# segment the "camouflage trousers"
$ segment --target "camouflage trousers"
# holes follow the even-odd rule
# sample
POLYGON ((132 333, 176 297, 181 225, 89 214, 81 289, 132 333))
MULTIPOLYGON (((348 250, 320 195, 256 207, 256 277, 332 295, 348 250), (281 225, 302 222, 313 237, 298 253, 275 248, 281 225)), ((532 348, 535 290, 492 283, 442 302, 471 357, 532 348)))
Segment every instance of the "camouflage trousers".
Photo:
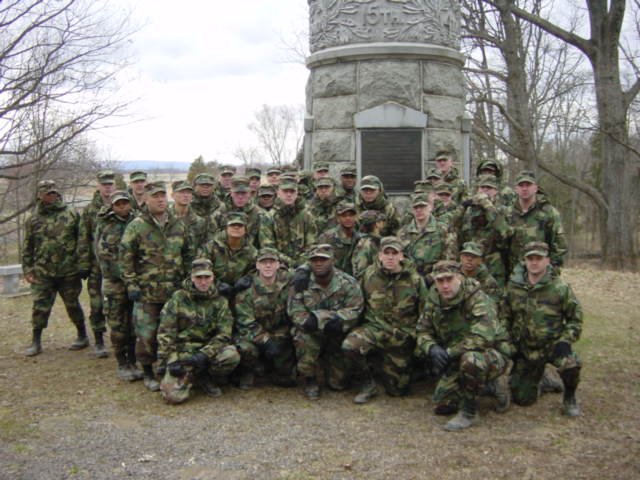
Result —
POLYGON ((157 331, 159 326, 160 314, 164 304, 160 303, 153 303, 135 302, 133 308, 133 315, 136 338, 136 356, 141 365, 151 365, 157 360, 157 331))
POLYGON ((577 354, 574 352, 569 356, 561 358, 553 358, 551 347, 549 351, 541 352, 537 355, 528 355, 528 358, 518 354, 514 357, 514 364, 511 375, 510 384, 514 402, 520 405, 526 406, 531 405, 537 401, 538 397, 538 385, 543 376, 546 363, 552 363, 558 370, 558 372, 566 388, 576 388, 579 382, 579 377, 582 364, 577 354))
POLYGON ((252 369, 261 363, 273 368, 274 375, 284 377, 291 377, 294 372, 296 363, 293 343, 291 338, 288 334, 283 336, 270 335, 271 340, 276 342, 280 350, 280 354, 272 358, 266 358, 262 344, 256 345, 255 343, 242 339, 236 339, 235 344, 241 356, 240 364, 242 368, 252 369))
POLYGON ((90 301, 90 313, 89 317, 91 329, 98 333, 106 331, 106 323, 105 316, 103 312, 102 285, 102 277, 100 268, 94 265, 87 280, 87 285, 90 301))
POLYGON ((342 344, 342 351, 353 360, 355 370, 364 371, 369 378, 371 376, 369 364, 367 360, 368 355, 375 352, 381 353, 382 358, 381 372, 383 382, 388 395, 404 395, 408 393, 411 376, 413 353, 415 346, 415 341, 413 337, 398 330, 393 333, 369 324, 355 329, 348 334, 342 344))
POLYGON ((82 282, 78 276, 51 278, 37 278, 38 283, 31 284, 31 290, 33 299, 32 316, 32 328, 40 330, 46 328, 48 324, 48 320, 57 294, 59 294, 63 301, 68 315, 74 325, 78 328, 84 328, 85 318, 79 299, 82 288, 82 282))
MULTIPOLYGON (((240 355, 234 346, 229 345, 221 348, 214 358, 209 360, 209 365, 206 372, 198 373, 190 366, 185 366, 185 375, 178 377, 172 376, 167 370, 161 381, 160 388, 161 394, 167 403, 172 404, 179 404, 184 402, 190 397, 193 386, 198 384, 198 380, 204 375, 208 375, 214 377, 223 377, 228 375, 236 368, 240 361, 240 355)), ((167 364, 181 360, 183 360, 192 355, 192 353, 182 353, 172 353, 167 360, 167 364)))
POLYGON ((121 353, 127 352, 131 345, 135 345, 136 339, 133 322, 133 303, 128 298, 125 284, 121 280, 104 278, 102 285, 104 312, 110 331, 110 338, 116 357, 121 353))
POLYGON ((325 371, 325 381, 332 389, 341 390, 345 388, 350 372, 351 362, 344 354, 341 345, 346 335, 326 335, 320 331, 308 333, 296 329, 293 339, 297 360, 297 372, 304 377, 315 377, 319 366, 323 366, 325 371))
POLYGON ((458 405, 462 399, 474 399, 487 383, 497 378, 505 372, 508 365, 508 358, 504 356, 495 349, 491 348, 483 351, 472 351, 466 352, 457 360, 452 362, 437 383, 433 397, 433 401, 439 405, 445 404, 458 405))

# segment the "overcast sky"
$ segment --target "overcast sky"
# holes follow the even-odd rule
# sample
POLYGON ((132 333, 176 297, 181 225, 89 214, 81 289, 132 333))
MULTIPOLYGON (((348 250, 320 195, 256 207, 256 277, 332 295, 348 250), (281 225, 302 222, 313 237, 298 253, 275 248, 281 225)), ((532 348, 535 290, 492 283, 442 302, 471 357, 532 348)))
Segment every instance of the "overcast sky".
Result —
POLYGON ((134 37, 135 64, 127 73, 128 80, 122 94, 140 99, 132 109, 138 122, 120 127, 112 128, 95 135, 98 147, 114 160, 191 161, 200 154, 207 160, 237 163, 232 152, 239 146, 258 145, 246 126, 252 121, 254 112, 262 105, 303 104, 308 71, 303 65, 284 62, 287 55, 281 39, 306 26, 307 0, 249 0, 235 1, 188 0, 181 2, 162 0, 119 0, 134 7, 136 20, 145 25, 134 37))

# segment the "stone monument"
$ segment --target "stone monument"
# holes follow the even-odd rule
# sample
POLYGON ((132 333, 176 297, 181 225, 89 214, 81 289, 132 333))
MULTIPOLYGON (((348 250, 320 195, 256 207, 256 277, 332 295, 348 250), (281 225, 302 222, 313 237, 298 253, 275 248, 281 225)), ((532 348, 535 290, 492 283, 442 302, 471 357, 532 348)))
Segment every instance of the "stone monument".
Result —
POLYGON ((469 121, 464 114, 463 55, 459 52, 460 20, 458 0, 309 0, 310 32, 310 56, 306 59, 310 74, 306 95, 305 142, 305 169, 319 161, 328 161, 337 170, 346 162, 356 163, 359 177, 369 174, 379 174, 390 193, 405 193, 413 189, 413 181, 424 177, 437 151, 445 149, 455 153, 458 162, 463 165, 468 153, 469 121))

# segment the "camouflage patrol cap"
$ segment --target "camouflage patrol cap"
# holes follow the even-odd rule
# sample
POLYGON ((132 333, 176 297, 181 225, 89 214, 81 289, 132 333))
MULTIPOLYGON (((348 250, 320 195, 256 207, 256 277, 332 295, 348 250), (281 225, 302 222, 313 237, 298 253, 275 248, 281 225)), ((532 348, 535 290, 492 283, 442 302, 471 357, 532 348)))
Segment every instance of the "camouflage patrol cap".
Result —
POLYGON ((442 175, 439 170, 432 168, 427 172, 426 179, 442 179, 442 175))
POLYGON ((213 264, 209 259, 205 258, 199 258, 192 261, 191 276, 214 276, 213 269, 213 264))
POLYGON ((494 175, 481 175, 477 177, 476 184, 483 187, 488 187, 496 189, 498 188, 498 184, 497 179, 494 175))
POLYGON ((279 261, 280 259, 279 253, 276 249, 268 247, 265 247, 260 249, 257 256, 257 261, 261 261, 263 260, 270 259, 279 261))
POLYGON ((307 186, 311 184, 313 179, 313 173, 310 171, 306 170, 302 170, 298 172, 298 183, 301 184, 307 185, 307 186))
POLYGON ((438 185, 435 189, 436 194, 440 195, 445 194, 452 195, 453 190, 453 186, 449 183, 443 182, 442 184, 438 185))
POLYGON ((317 244, 312 247, 309 252, 307 256, 309 259, 318 258, 323 258, 332 259, 334 254, 333 253, 333 247, 329 244, 317 244))
POLYGON ((524 257, 532 255, 536 255, 546 257, 549 255, 549 247, 546 242, 536 241, 528 242, 524 247, 524 257))
POLYGON ((113 192, 110 197, 110 204, 112 205, 121 200, 125 200, 129 202, 131 201, 130 197, 126 191, 119 190, 114 192, 113 192))
POLYGON ((319 179, 314 182, 314 187, 317 188, 323 186, 329 187, 333 187, 335 186, 334 182, 331 178, 327 177, 324 177, 319 179))
POLYGON ((246 213, 242 212, 231 212, 227 214, 226 221, 226 226, 235 225, 241 225, 246 226, 248 218, 246 213))
POLYGON ((412 207, 414 207, 423 205, 430 205, 429 199, 427 195, 421 194, 417 194, 419 195, 414 195, 412 199, 412 207))
POLYGON ((212 174, 205 172, 199 174, 195 177, 194 182, 195 185, 202 184, 214 185, 215 184, 215 180, 212 174))
POLYGON ((262 173, 261 169, 256 167, 250 167, 245 169, 245 175, 250 178, 260 178, 262 173))
POLYGON ((340 170, 340 175, 343 176, 356 176, 357 174, 357 169, 355 165, 350 164, 350 165, 343 166, 340 170))
POLYGON ((97 175, 97 179, 100 184, 114 184, 115 182, 115 173, 111 170, 102 170, 104 171, 100 171, 97 175))
POLYGON ((192 192, 193 192, 193 188, 187 181, 183 180, 180 180, 172 182, 172 191, 175 192, 183 191, 188 190, 192 192))
POLYGON ((444 260, 436 263, 433 268, 432 273, 433 278, 436 279, 453 276, 460 273, 460 265, 458 262, 450 260, 444 260))
POLYGON ((444 159, 448 160, 453 158, 453 155, 451 151, 447 150, 439 150, 436 154, 434 160, 434 161, 438 161, 439 160, 444 159))
POLYGON ((249 185, 250 181, 248 177, 235 175, 231 181, 231 192, 250 192, 250 187, 249 185))
POLYGON ((380 252, 383 252, 385 249, 390 248, 398 252, 402 252, 403 248, 402 241, 397 237, 393 236, 389 236, 381 239, 380 246, 380 252))
POLYGON ((281 181, 281 182, 278 186, 279 191, 280 190, 293 190, 298 191, 298 185, 296 182, 286 179, 285 181, 281 181))
POLYGON ((130 182, 133 182, 147 179, 147 173, 143 171, 139 170, 135 171, 134 171, 129 174, 129 178, 130 182))
POLYGON ((231 165, 224 165, 220 167, 220 175, 233 175, 236 173, 237 169, 235 166, 231 165))
POLYGON ((529 170, 525 170, 520 172, 516 178, 516 185, 520 184, 521 183, 528 182, 534 184, 536 184, 535 173, 529 170))
POLYGON ((297 172, 293 171, 286 171, 281 174, 280 179, 284 182, 289 181, 297 183, 298 181, 298 177, 297 172))
POLYGON ((480 163, 479 167, 480 171, 485 170, 485 169, 490 170, 490 169, 496 172, 500 169, 499 168, 497 161, 493 160, 486 160, 480 163))
POLYGON ((464 253, 480 257, 484 256, 483 255, 481 246, 478 243, 470 241, 471 242, 465 242, 462 247, 460 254, 464 253))
POLYGON ((359 219, 359 223, 366 225, 370 225, 375 223, 379 221, 383 221, 386 219, 386 215, 384 213, 374 210, 366 210, 360 214, 359 219))
POLYGON ((278 167, 271 167, 266 171, 267 175, 276 174, 280 175, 282 174, 282 170, 278 167))
POLYGON ((382 183, 378 177, 373 175, 368 175, 363 177, 361 181, 361 189, 375 189, 380 190, 382 187, 382 183))
POLYGON ((157 181, 155 182, 151 182, 145 185, 145 192, 149 195, 154 195, 155 193, 162 192, 166 193, 167 191, 166 185, 165 182, 161 181, 157 181))
POLYGON ((347 201, 343 200, 338 203, 336 209, 337 214, 342 214, 346 212, 351 211, 357 214, 357 210, 355 204, 352 202, 347 201))
POLYGON ((258 189, 258 196, 275 196, 276 194, 276 190, 274 186, 268 185, 261 185, 258 189))
POLYGON ((58 189, 57 189, 55 181, 51 180, 40 180, 37 185, 37 189, 38 193, 59 193, 58 189))
POLYGON ((314 164, 314 170, 315 172, 324 171, 328 171, 330 170, 330 166, 329 163, 325 162, 318 162, 314 164))

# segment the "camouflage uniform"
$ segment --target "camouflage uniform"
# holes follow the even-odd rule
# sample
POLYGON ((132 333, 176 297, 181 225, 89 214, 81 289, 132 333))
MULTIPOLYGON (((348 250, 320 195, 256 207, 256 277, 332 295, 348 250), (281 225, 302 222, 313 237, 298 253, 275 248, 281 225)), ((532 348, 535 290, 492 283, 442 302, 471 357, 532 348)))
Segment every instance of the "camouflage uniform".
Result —
POLYGON ((452 166, 448 173, 442 177, 443 181, 448 184, 452 186, 452 198, 459 206, 468 196, 468 188, 465 182, 459 175, 457 168, 452 166))
POLYGON ((70 319, 81 334, 85 330, 85 317, 78 298, 83 288, 78 273, 77 243, 80 219, 77 213, 59 198, 55 203, 47 205, 39 201, 25 222, 25 232, 21 259, 24 276, 35 275, 35 282, 30 285, 33 301, 32 316, 32 328, 39 331, 47 327, 50 313, 55 301, 56 293, 60 294, 70 319))
MULTIPOLYGON (((233 371, 240 361, 240 355, 231 342, 233 319, 227 301, 217 293, 214 284, 207 292, 201 292, 195 288, 191 279, 187 279, 179 290, 174 293, 162 309, 157 337, 158 343, 158 359, 160 364, 165 365, 186 360, 198 352, 204 353, 208 358, 208 367, 205 373, 214 377, 224 377, 233 371)), ((169 403, 175 404, 184 402, 189 398, 192 386, 203 373, 195 371, 192 366, 184 365, 184 376, 173 377, 168 369, 162 378, 160 388, 163 397, 169 403)))
MULTIPOLYGON (((168 209, 170 213, 183 222, 189 233, 189 243, 195 247, 202 245, 206 242, 206 237, 208 228, 207 221, 195 213, 190 203, 188 206, 186 214, 178 215, 174 204, 170 205, 168 209)), ((172 183, 172 191, 177 192, 187 190, 193 193, 193 189, 189 183, 185 181, 177 181, 172 183)))
POLYGON ((501 162, 494 160, 483 160, 478 165, 476 169, 476 176, 480 176, 483 169, 494 167, 495 172, 494 174, 497 179, 498 183, 497 187, 498 195, 496 204, 499 206, 511 206, 517 199, 517 195, 512 188, 505 184, 503 179, 504 170, 501 162))
POLYGON ((359 214, 367 210, 372 210, 380 212, 385 215, 385 226, 381 234, 383 236, 394 235, 398 229, 400 224, 399 217, 394 204, 387 198, 381 181, 372 174, 363 178, 361 184, 361 189, 367 185, 375 186, 379 191, 378 195, 373 202, 365 202, 360 194, 358 196, 355 203, 359 214))
POLYGON ((194 213, 200 217, 207 218, 221 205, 220 201, 214 193, 208 197, 203 197, 194 191, 193 200, 190 206, 194 213))
POLYGON ((251 244, 246 236, 243 238, 242 247, 238 250, 232 250, 229 246, 227 238, 227 233, 223 230, 214 236, 199 252, 198 257, 206 258, 212 261, 214 274, 217 282, 222 282, 232 285, 243 276, 251 273, 255 266, 257 251, 255 247, 251 244))
MULTIPOLYGON (((348 190, 341 184, 336 187, 336 196, 338 199, 338 201, 343 201, 351 203, 355 203, 357 195, 357 191, 355 187, 348 190)), ((357 176, 357 169, 355 165, 348 165, 343 167, 340 171, 340 177, 349 175, 355 177, 357 176)))
POLYGON ((167 212, 167 222, 162 226, 146 209, 129 224, 125 230, 121 244, 122 275, 129 295, 140 295, 140 300, 134 303, 134 317, 137 340, 136 355, 143 366, 150 365, 155 361, 157 346, 156 336, 160 313, 163 305, 178 288, 189 271, 188 267, 193 257, 193 247, 189 242, 188 232, 183 222, 167 212))
POLYGON ((326 289, 319 285, 312 273, 309 288, 301 292, 296 292, 294 286, 289 290, 288 313, 293 323, 293 338, 297 359, 297 371, 308 379, 315 377, 317 368, 322 356, 326 363, 326 381, 331 388, 344 389, 349 372, 349 364, 341 349, 341 345, 348 331, 357 325, 363 308, 363 298, 361 288, 354 278, 334 268, 333 277, 326 289), (333 315, 337 315, 341 325, 342 334, 326 334, 323 330, 333 315), (315 314, 318 330, 310 332, 304 330, 303 325, 311 314, 315 314))
POLYGON ((209 240, 212 240, 216 234, 225 229, 226 222, 230 214, 242 212, 247 216, 247 224, 246 226, 248 242, 256 248, 259 248, 259 235, 260 227, 264 214, 258 206, 249 202, 248 204, 240 208, 224 204, 219 207, 212 215, 210 219, 209 240))
POLYGON ((485 293, 499 306, 502 301, 503 290, 484 264, 481 264, 478 268, 473 276, 464 275, 475 280, 479 283, 482 290, 485 293))
MULTIPOLYGON (((312 199, 307 202, 306 209, 314 221, 315 229, 318 232, 323 232, 331 228, 335 228, 337 224, 336 217, 336 207, 338 203, 338 199, 333 192, 328 199, 321 199, 314 195, 312 199)), ((316 183, 316 187, 319 185, 325 185, 329 182, 332 187, 334 185, 332 179, 320 179, 320 181, 316 183)))
POLYGON ((317 242, 321 244, 329 244, 333 247, 335 262, 335 266, 346 273, 352 276, 352 258, 355 248, 359 241, 360 234, 353 230, 351 238, 347 235, 342 227, 339 225, 321 234, 318 238, 317 242))
POLYGON ((582 309, 570 286, 559 277, 550 265, 545 274, 534 286, 529 283, 526 270, 523 265, 518 265, 509 281, 506 291, 506 309, 505 316, 517 352, 514 358, 514 367, 512 371, 511 385, 514 401, 521 405, 529 405, 535 402, 538 396, 538 384, 542 377, 546 363, 552 363, 557 369, 566 387, 575 389, 578 385, 581 362, 576 353, 572 351, 569 356, 558 358, 554 356, 554 347, 558 342, 574 343, 579 339, 582 328, 582 309))
MULTIPOLYGON (((383 268, 382 264, 378 261, 365 271, 362 281, 362 288, 365 301, 364 323, 350 332, 342 344, 342 350, 353 359, 360 370, 369 371, 366 356, 376 351, 382 351, 382 371, 384 384, 388 393, 394 395, 402 395, 408 392, 411 373, 412 357, 415 346, 415 328, 427 295, 427 291, 422 277, 403 261, 400 273, 393 273, 383 268)), ((381 249, 385 248, 385 238, 381 249)))
POLYGON ((351 267, 352 275, 360 281, 364 273, 367 268, 375 263, 379 249, 380 237, 372 234, 367 234, 359 233, 359 237, 360 237, 353 250, 351 258, 351 267))
MULTIPOLYGON (((144 203, 138 201, 134 194, 132 187, 129 187, 127 190, 128 195, 129 195, 132 208, 135 212, 142 210, 144 203)), ((129 174, 129 179, 131 183, 137 180, 147 180, 147 173, 142 171, 134 171, 129 174)))

